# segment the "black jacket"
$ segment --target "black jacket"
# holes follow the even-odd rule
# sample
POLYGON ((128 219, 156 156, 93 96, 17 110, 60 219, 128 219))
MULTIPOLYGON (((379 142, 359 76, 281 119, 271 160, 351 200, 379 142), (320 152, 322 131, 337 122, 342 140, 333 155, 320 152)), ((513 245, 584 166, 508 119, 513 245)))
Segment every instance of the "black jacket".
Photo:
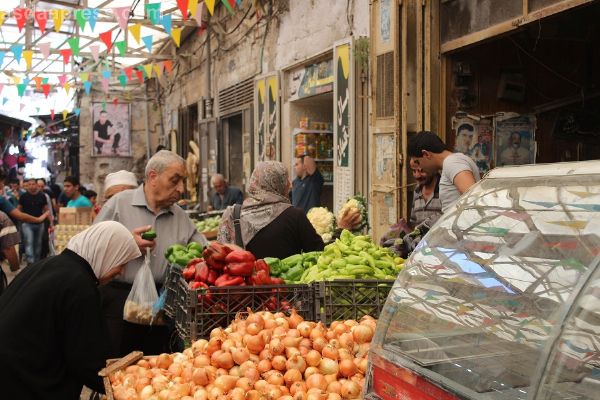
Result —
POLYGON ((105 364, 108 348, 108 335, 105 323, 102 317, 98 282, 89 264, 77 254, 66 249, 61 255, 45 259, 25 269, 7 288, 0 298, 0 390, 2 399, 51 399, 62 400, 79 399, 83 384, 97 391, 104 393, 102 382, 97 373, 105 364))

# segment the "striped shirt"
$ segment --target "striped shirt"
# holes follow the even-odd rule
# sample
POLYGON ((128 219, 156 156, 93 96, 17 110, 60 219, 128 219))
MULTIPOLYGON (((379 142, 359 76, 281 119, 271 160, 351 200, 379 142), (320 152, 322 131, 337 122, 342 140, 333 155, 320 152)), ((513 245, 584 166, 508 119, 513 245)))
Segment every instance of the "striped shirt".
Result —
POLYGON ((417 186, 414 192, 413 199, 413 203, 410 216, 410 223, 411 227, 416 227, 429 219, 429 228, 442 214, 442 204, 439 197, 439 184, 440 180, 438 175, 433 179, 436 179, 436 183, 433 195, 427 201, 423 195, 421 186, 417 186))

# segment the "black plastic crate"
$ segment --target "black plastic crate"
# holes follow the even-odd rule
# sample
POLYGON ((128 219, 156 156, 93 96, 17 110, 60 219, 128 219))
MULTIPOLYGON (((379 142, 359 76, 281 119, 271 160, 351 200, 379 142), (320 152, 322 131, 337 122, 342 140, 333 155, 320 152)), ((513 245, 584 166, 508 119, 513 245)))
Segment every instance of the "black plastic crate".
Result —
POLYGON ((276 285, 254 286, 210 287, 212 298, 209 302, 203 297, 197 298, 201 291, 188 289, 185 281, 180 278, 180 285, 186 285, 186 301, 177 303, 175 314, 175 319, 178 332, 184 340, 194 340, 208 337, 213 329, 219 327, 225 328, 233 321, 238 314, 246 314, 248 309, 255 311, 261 311, 265 310, 273 312, 284 311, 289 311, 293 308, 307 320, 315 320, 315 309, 314 288, 310 285, 276 285))
POLYGON ((171 318, 175 318, 175 313, 176 305, 179 300, 180 296, 178 292, 181 290, 179 283, 179 281, 182 277, 181 273, 182 273, 181 267, 174 265, 170 265, 169 270, 164 283, 164 290, 166 291, 166 295, 164 309, 166 315, 171 318))
POLYGON ((394 280, 334 280, 336 281, 317 282, 313 283, 315 290, 315 315, 317 319, 327 324, 337 320, 359 319, 366 315, 378 318, 385 303, 388 295, 393 285, 394 280))

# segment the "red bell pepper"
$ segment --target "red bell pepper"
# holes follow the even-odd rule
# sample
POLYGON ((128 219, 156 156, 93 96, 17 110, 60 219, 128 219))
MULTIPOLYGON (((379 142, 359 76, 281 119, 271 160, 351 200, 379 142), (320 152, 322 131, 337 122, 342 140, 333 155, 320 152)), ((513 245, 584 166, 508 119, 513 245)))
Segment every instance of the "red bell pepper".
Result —
POLYGON ((274 312, 275 311, 277 311, 278 307, 278 302, 276 297, 272 296, 264 303, 266 310, 274 312))
POLYGON ((255 258, 253 254, 248 251, 242 250, 235 250, 226 255, 225 262, 228 263, 233 263, 254 262, 255 258))
POLYGON ((288 301, 284 300, 280 301, 281 311, 288 311, 292 308, 290 303, 288 301))
POLYGON ((183 277, 185 281, 189 281, 188 282, 194 279, 196 272, 196 268, 194 264, 183 269, 182 274, 183 277))
POLYGON ((206 305, 212 305, 213 301, 212 296, 212 294, 207 284, 206 284, 202 282, 197 282, 201 284, 197 288, 199 292, 198 296, 198 300, 201 304, 206 305))
POLYGON ((260 260, 256 260, 255 265, 256 272, 262 270, 266 272, 268 276, 269 274, 270 276, 270 268, 268 264, 262 259, 258 259, 260 260))
POLYGON ((203 261, 196 265, 196 269, 195 280, 198 281, 208 283, 209 268, 208 268, 207 264, 203 261))
POLYGON ((244 283, 244 278, 240 276, 233 276, 228 274, 224 274, 217 278, 215 282, 215 286, 219 287, 226 286, 238 286, 244 283))
POLYGON ((226 246, 225 246, 217 242, 213 242, 204 250, 203 255, 205 259, 210 259, 214 261, 219 261, 224 262, 230 249, 226 246))
POLYGON ((254 262, 232 262, 225 267, 224 272, 231 275, 240 276, 251 276, 254 271, 254 262))
POLYGON ((271 284, 276 285, 281 285, 285 284, 285 280, 282 278, 271 277, 271 284))
POLYGON ((203 284, 202 282, 194 281, 190 281, 188 285, 190 289, 195 290, 201 287, 203 284))
POLYGON ((214 270, 209 268, 207 280, 205 282, 210 285, 214 285, 217 278, 218 278, 218 273, 214 270))

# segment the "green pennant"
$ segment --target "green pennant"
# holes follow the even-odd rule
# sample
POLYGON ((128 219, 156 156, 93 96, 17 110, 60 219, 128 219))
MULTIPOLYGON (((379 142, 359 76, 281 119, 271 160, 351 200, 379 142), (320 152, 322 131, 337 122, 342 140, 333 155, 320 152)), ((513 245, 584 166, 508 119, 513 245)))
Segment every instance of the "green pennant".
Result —
POLYGON ((17 85, 18 93, 19 97, 23 97, 25 90, 27 86, 27 84, 23 83, 21 83, 17 85))
POLYGON ((44 79, 43 77, 42 83, 44 84, 48 84, 49 80, 48 76, 47 78, 46 76, 44 79))
POLYGON ((39 113, 40 111, 40 107, 36 107, 36 113, 40 114, 39 113))
POLYGON ((102 104, 102 111, 106 111, 106 101, 103 101, 102 104))
POLYGON ((82 30, 84 29, 87 21, 87 19, 85 18, 85 14, 86 10, 84 9, 79 9, 74 11, 75 18, 78 24, 82 30))
POLYGON ((160 2, 158 3, 153 3, 145 4, 145 9, 149 19, 152 24, 155 25, 159 24, 161 19, 160 10, 161 3, 160 2))
POLYGON ((230 14, 234 15, 234 12, 228 0, 222 0, 222 2, 230 14))
POLYGON ((123 75, 120 75, 118 79, 119 79, 120 82, 122 87, 125 88, 127 83, 127 76, 123 75))
POLYGON ((127 46, 127 42, 124 40, 116 42, 115 41, 114 45, 118 50, 121 56, 122 54, 122 56, 126 55, 127 46))
POLYGON ((144 78, 145 79, 147 79, 147 76, 145 68, 141 65, 136 68, 141 71, 144 78))
POLYGON ((67 40, 68 44, 70 47, 72 51, 74 56, 79 56, 80 50, 80 43, 79 45, 80 40, 79 37, 74 37, 67 40))

